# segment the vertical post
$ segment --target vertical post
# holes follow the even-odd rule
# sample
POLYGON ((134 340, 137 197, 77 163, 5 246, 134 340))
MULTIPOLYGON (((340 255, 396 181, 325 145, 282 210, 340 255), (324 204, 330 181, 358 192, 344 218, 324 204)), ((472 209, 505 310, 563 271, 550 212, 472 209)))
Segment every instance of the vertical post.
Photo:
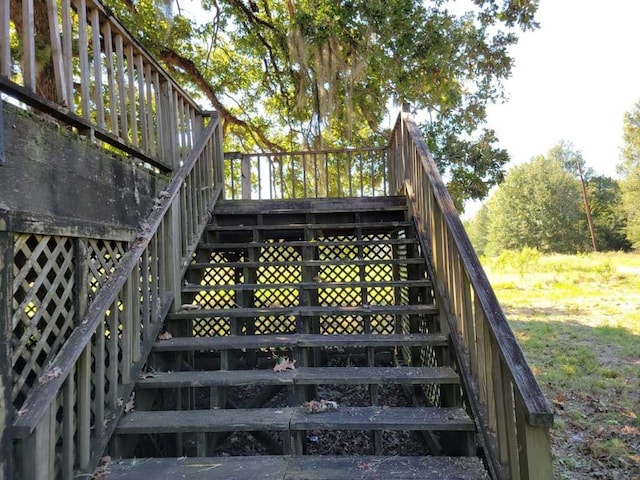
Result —
POLYGON ((11 67, 10 35, 10 4, 9 0, 2 0, 0 3, 0 76, 9 76, 11 67))
MULTIPOLYGON (((13 421, 11 358, 10 342, 3 340, 0 344, 0 480, 11 479, 12 465, 12 444, 9 434, 9 426, 13 421)), ((6 226, 6 222, 0 211, 0 333, 3 339, 11 339, 11 332, 12 302, 13 236, 10 232, 2 231, 6 226)))
POLYGON ((22 0, 22 7, 23 35, 23 75, 25 87, 34 92, 36 88, 35 32, 34 25, 34 7, 33 0, 22 0))
POLYGON ((241 161, 241 179, 242 195, 242 199, 251 199, 251 156, 247 155, 243 155, 241 161))
POLYGON ((593 251, 596 252, 598 251, 597 240, 596 236, 589 203, 587 195, 586 187, 580 163, 580 159, 577 159, 576 162, 580 180, 583 197, 583 199, 586 215, 591 238, 593 251))

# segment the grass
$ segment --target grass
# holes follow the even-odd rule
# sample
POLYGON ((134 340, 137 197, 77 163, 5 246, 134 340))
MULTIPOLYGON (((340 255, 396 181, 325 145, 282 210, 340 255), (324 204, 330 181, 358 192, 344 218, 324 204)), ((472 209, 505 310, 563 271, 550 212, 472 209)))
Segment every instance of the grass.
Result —
POLYGON ((559 479, 639 479, 640 472, 640 255, 616 253, 568 256, 564 255, 541 256, 529 251, 508 253, 496 259, 484 259, 483 264, 514 331, 534 372, 554 410, 556 421, 552 436, 556 474, 559 479))

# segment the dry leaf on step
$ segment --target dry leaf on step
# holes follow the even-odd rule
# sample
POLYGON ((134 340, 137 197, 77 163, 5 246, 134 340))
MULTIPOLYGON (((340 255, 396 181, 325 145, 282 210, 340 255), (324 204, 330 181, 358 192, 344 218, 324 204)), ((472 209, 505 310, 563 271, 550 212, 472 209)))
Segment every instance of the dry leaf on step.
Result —
POLYGON ((318 401, 314 400, 302 403, 309 413, 320 413, 325 412, 330 410, 334 410, 338 409, 338 403, 334 401, 323 400, 318 401))
POLYGON ((295 360, 292 360, 287 357, 279 357, 273 369, 274 372, 281 372, 285 371, 289 369, 295 369, 295 360))
POLYGON ((164 340, 169 340, 173 338, 172 334, 170 332, 166 331, 158 335, 157 340, 161 341, 164 340))
POLYGON ((201 309, 201 307, 200 305, 188 304, 182 304, 181 308, 183 309, 181 310, 197 310, 201 309))
POLYGON ((132 392, 130 398, 126 403, 124 407, 124 412, 125 414, 136 411, 135 410, 135 392, 132 392))

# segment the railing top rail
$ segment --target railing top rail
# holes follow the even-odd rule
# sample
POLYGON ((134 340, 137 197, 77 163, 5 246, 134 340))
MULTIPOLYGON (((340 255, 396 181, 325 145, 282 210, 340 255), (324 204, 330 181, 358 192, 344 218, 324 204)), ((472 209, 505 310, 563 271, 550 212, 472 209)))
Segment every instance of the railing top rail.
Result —
POLYGON ((350 147, 339 149, 298 150, 281 152, 251 152, 247 153, 239 152, 225 152, 225 157, 229 157, 233 158, 238 157, 263 157, 286 156, 315 155, 351 153, 368 152, 376 152, 388 150, 388 146, 381 146, 379 147, 350 147))
POLYGON ((527 420, 531 425, 548 426, 553 425, 553 415, 543 393, 528 364, 485 273, 476 255, 473 247, 465 231, 454 204, 418 127, 408 113, 401 113, 396 124, 395 133, 404 124, 420 157, 422 166, 428 174, 434 193, 435 200, 442 212, 444 220, 456 245, 461 259, 475 293, 482 307, 491 332, 495 339, 501 356, 512 377, 515 390, 523 403, 527 420))
POLYGON ((151 239, 157 231, 163 218, 178 195, 183 183, 213 134, 220 119, 214 116, 201 134, 197 143, 160 197, 159 202, 145 222, 145 230, 140 233, 89 307, 84 319, 76 328, 52 362, 51 369, 55 368, 55 375, 51 375, 46 383, 34 384, 20 412, 13 425, 13 434, 15 438, 24 438, 31 434, 38 425, 42 417, 60 389, 100 323, 103 319, 103 314, 112 304, 148 246, 151 239))

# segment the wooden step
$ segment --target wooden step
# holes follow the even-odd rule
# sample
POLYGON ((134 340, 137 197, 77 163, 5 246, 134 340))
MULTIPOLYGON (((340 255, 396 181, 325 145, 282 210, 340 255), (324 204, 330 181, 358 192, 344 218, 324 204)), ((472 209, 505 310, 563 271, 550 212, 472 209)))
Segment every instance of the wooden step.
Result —
POLYGON ((167 340, 157 341, 152 349, 156 352, 185 351, 220 351, 246 349, 277 348, 332 347, 384 347, 429 345, 434 346, 448 346, 447 336, 440 334, 352 334, 334 335, 312 334, 266 334, 264 335, 232 335, 212 337, 178 337, 167 340))
POLYGON ((356 247, 361 246, 369 248, 390 245, 415 245, 418 241, 414 238, 399 239, 359 240, 329 241, 325 240, 314 240, 312 241, 298 240, 266 242, 257 242, 253 241, 249 242, 244 242, 240 237, 238 242, 214 243, 202 243, 198 244, 197 249, 202 250, 212 250, 216 251, 221 250, 226 251, 230 250, 237 251, 243 251, 252 248, 286 248, 293 247, 297 248, 306 247, 311 247, 315 248, 322 247, 356 247))
POLYGON ((475 424, 463 409, 454 407, 343 407, 321 413, 309 413, 303 406, 298 407, 188 410, 172 411, 137 411, 129 413, 121 419, 116 428, 116 434, 183 433, 243 431, 296 431, 320 429, 339 430, 369 430, 381 431, 388 430, 423 431, 474 431, 475 424))
POLYGON ((219 200, 216 204, 214 214, 231 215, 274 215, 285 213, 307 212, 312 213, 361 212, 388 211, 407 211, 406 197, 400 196, 385 196, 381 197, 328 198, 316 199, 311 198, 303 199, 275 200, 219 200))
POLYGON ((394 480, 481 480, 489 478, 485 471, 480 459, 467 457, 420 456, 272 456, 268 456, 149 458, 123 459, 108 465, 104 480, 173 480, 178 479, 201 480, 346 480, 352 479, 375 480, 385 479, 394 480))
POLYGON ((310 282, 288 283, 250 284, 227 284, 205 285, 199 285, 184 283, 182 288, 182 292, 186 292, 197 293, 203 291, 217 291, 224 290, 245 291, 262 290, 285 289, 301 289, 305 290, 326 289, 359 288, 409 288, 432 287, 432 281, 423 278, 422 280, 375 281, 330 282, 310 282))
POLYGON ((351 266, 360 266, 401 265, 423 265, 425 261, 421 258, 389 259, 345 259, 337 258, 332 260, 307 260, 285 261, 271 261, 267 262, 261 261, 223 262, 192 263, 187 266, 191 270, 218 268, 268 268, 277 266, 284 267, 315 267, 330 266, 334 267, 351 266))
POLYGON ((167 315, 167 319, 172 320, 203 318, 236 318, 285 316, 292 317, 351 316, 402 315, 433 315, 438 313, 438 308, 434 305, 359 305, 355 306, 311 306, 273 307, 236 308, 226 309, 207 309, 185 310, 167 315))
POLYGON ((249 370, 186 371, 176 372, 155 372, 153 376, 141 379, 137 383, 137 387, 142 389, 159 388, 202 387, 213 387, 251 385, 301 385, 344 384, 351 385, 362 384, 366 385, 411 384, 459 384, 459 376, 449 367, 324 367, 310 368, 302 367, 294 369, 276 373, 269 369, 249 370))
POLYGON ((413 228, 413 223, 409 221, 380 221, 376 222, 329 223, 298 223, 278 224, 256 225, 221 225, 209 224, 206 228, 207 231, 214 232, 237 232, 258 230, 259 231, 272 231, 295 230, 325 230, 333 232, 337 230, 362 230, 364 234, 370 231, 389 231, 401 229, 413 228))

